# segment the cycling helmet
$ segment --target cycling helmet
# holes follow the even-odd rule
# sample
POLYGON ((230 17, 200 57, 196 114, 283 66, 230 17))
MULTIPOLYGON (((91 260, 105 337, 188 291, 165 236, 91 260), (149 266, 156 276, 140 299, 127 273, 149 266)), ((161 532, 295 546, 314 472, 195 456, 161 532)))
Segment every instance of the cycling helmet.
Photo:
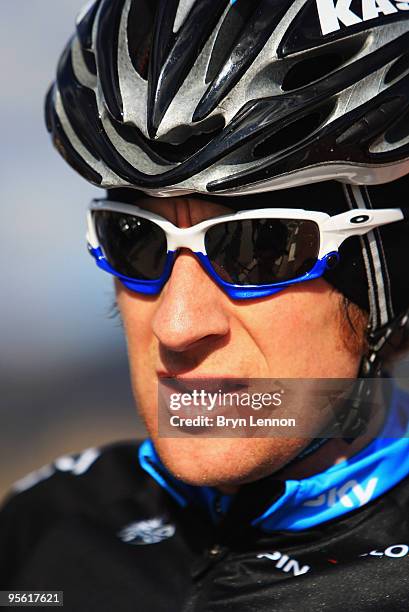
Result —
POLYGON ((192 192, 232 195, 261 192, 331 179, 359 185, 379 184, 397 179, 409 172, 409 3, 363 0, 359 13, 345 7, 349 4, 324 0, 138 0, 98 0, 80 14, 76 30, 59 63, 57 79, 47 98, 47 121, 57 147, 71 165, 90 181, 107 188, 128 186, 161 196, 192 192))

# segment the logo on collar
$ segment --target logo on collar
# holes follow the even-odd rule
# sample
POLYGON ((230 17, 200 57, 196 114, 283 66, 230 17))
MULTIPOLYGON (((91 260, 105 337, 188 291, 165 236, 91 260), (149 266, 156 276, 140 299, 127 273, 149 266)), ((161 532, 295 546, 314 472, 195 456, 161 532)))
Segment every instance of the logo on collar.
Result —
POLYGON ((164 519, 159 517, 155 518, 131 523, 122 528, 117 535, 124 543, 135 545, 155 544, 172 537, 175 533, 175 526, 172 524, 165 523, 164 519))
POLYGON ((322 507, 320 506, 334 507, 339 503, 346 508, 360 507, 369 502, 374 493, 379 479, 375 477, 368 480, 365 486, 360 484, 357 480, 353 479, 348 481, 339 487, 333 487, 327 492, 322 494, 317 497, 304 502, 303 506, 322 507))
POLYGON ((403 11, 409 11, 409 2, 405 2, 386 0, 361 0, 361 9, 359 15, 351 9, 352 0, 316 0, 322 34, 324 35, 365 22, 378 18, 382 15, 389 15, 403 11))

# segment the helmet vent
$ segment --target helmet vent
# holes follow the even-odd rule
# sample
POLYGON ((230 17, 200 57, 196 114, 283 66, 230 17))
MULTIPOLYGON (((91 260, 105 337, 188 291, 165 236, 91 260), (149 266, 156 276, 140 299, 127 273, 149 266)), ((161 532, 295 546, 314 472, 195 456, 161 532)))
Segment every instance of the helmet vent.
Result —
POLYGON ((288 72, 283 81, 282 86, 283 91, 291 91, 305 86, 326 76, 338 68, 343 62, 342 58, 335 54, 328 54, 318 58, 312 57, 302 61, 297 64, 288 72))
POLYGON ((141 2, 133 2, 131 6, 128 19, 127 32, 129 55, 133 66, 138 74, 146 81, 148 77, 149 67, 149 63, 152 45, 154 21, 156 9, 157 1, 152 1, 148 2, 145 0, 141 2))
POLYGON ((403 55, 399 59, 395 61, 389 69, 385 76, 384 83, 388 84, 396 80, 409 70, 409 51, 403 55))
POLYGON ((359 36, 352 40, 338 42, 327 46, 327 52, 319 54, 313 53, 307 58, 293 65, 284 77, 281 87, 283 91, 292 91, 308 85, 327 76, 344 65, 361 51, 366 41, 366 37, 359 36))
POLYGON ((334 104, 332 103, 306 116, 300 118, 275 133, 260 143, 254 148, 253 155, 255 159, 271 156, 291 147, 297 145, 310 136, 323 124, 330 115, 334 108, 334 104))
POLYGON ((204 134, 197 136, 192 136, 182 145, 175 145, 168 143, 156 141, 150 141, 149 145, 153 152, 160 156, 162 159, 172 163, 179 163, 183 162, 190 157, 196 154, 200 149, 204 148, 207 144, 213 140, 214 136, 215 135, 204 134))

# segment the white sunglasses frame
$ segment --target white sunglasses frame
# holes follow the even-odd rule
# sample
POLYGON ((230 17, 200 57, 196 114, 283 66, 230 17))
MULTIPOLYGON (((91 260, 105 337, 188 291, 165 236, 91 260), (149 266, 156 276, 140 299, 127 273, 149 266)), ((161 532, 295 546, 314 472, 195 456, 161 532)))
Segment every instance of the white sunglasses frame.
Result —
POLYGON ((157 294, 170 276, 171 268, 166 270, 164 276, 158 281, 140 281, 126 277, 116 272, 109 266, 97 237, 93 212, 104 210, 139 216, 155 223, 164 231, 167 241, 167 253, 172 253, 181 248, 187 248, 197 255, 214 280, 232 297, 236 299, 263 297, 273 294, 289 285, 321 276, 329 264, 331 255, 337 262, 339 248, 346 239, 353 236, 361 236, 376 228, 405 219, 405 215, 401 208, 374 209, 354 209, 332 216, 326 213, 302 209, 280 208, 268 208, 240 211, 211 218, 187 228, 180 228, 161 216, 133 205, 104 199, 92 201, 87 214, 87 223, 88 227, 87 238, 90 252, 94 257, 98 266, 116 276, 129 288, 139 293, 157 294), (302 277, 269 285, 233 285, 220 279, 208 260, 206 253, 205 240, 206 231, 217 224, 233 221, 261 218, 312 221, 317 224, 320 235, 318 262, 312 271, 302 277))

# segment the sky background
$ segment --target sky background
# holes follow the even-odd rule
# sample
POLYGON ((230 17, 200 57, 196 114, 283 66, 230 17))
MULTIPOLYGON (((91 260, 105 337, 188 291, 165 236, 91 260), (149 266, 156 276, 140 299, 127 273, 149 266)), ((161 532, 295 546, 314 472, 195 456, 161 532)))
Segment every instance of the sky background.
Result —
POLYGON ((43 102, 46 91, 54 77, 58 57, 74 30, 75 18, 84 2, 79 0, 18 0, 4 5, 0 27, 0 69, 2 76, 0 100, 0 277, 1 281, 0 352, 0 496, 15 479, 59 455, 112 439, 128 438, 139 431, 128 380, 125 346, 119 321, 109 317, 114 296, 111 278, 97 269, 86 249, 85 213, 88 201, 104 192, 91 186, 66 165, 52 147, 43 119, 43 102))

